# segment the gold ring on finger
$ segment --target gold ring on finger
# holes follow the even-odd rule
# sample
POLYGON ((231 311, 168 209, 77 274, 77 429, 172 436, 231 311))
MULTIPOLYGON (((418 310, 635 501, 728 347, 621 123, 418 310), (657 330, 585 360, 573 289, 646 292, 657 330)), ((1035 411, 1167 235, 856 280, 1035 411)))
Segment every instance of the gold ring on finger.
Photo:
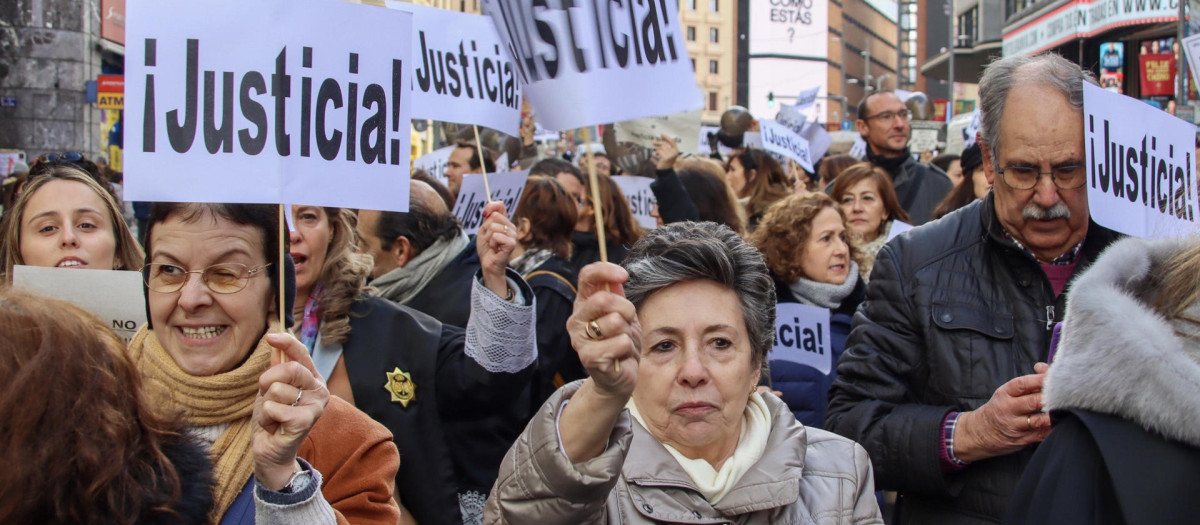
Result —
POLYGON ((596 320, 592 320, 585 325, 585 332, 587 336, 591 339, 597 340, 602 338, 602 333, 598 323, 596 320))
POLYGON ((1031 415, 1027 415, 1027 423, 1029 430, 1033 430, 1034 427, 1033 427, 1031 419, 1031 415))

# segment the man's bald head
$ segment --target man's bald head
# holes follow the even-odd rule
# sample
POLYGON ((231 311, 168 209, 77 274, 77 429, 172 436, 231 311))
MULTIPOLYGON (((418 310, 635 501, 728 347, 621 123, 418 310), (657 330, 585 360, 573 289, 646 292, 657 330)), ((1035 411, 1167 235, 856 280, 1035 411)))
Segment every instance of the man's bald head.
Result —
POLYGON ((410 200, 408 212, 381 212, 375 227, 374 232, 384 250, 390 250, 398 237, 406 237, 418 255, 438 241, 451 239, 461 234, 461 228, 457 220, 447 208, 444 202, 432 188, 423 182, 410 180, 410 200))
POLYGON ((410 211, 414 204, 424 208, 434 215, 441 216, 449 215, 450 211, 441 197, 433 188, 423 181, 413 180, 410 183, 410 211))

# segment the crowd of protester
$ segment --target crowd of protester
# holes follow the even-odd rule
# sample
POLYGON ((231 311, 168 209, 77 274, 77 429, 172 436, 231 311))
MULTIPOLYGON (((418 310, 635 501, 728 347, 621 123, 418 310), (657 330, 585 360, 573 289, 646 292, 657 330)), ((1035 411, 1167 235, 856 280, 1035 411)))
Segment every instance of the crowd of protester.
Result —
POLYGON ((879 90, 860 101, 856 128, 867 144, 865 158, 829 154, 810 174, 760 148, 738 147, 721 159, 681 155, 674 140, 656 141, 651 158, 657 229, 640 227, 616 179, 619 169, 607 155, 537 156, 536 147, 521 150, 530 177, 514 209, 487 203, 478 233, 469 235, 451 211, 466 174, 496 171, 491 152, 459 142, 443 176, 414 172, 407 213, 293 205, 290 235, 280 238, 278 209, 271 205, 124 202, 120 174, 73 153, 42 156, 4 181, 0 289, 0 455, 0 523, 564 523, 884 523, 1159 523, 1188 522, 1200 453, 1200 239, 1130 240, 1090 220, 1085 186, 1082 92, 1091 75, 1056 55, 1005 58, 989 66, 980 82, 981 129, 975 145, 924 164, 908 148, 910 111, 895 93, 879 90), (11 288, 16 265, 141 271, 148 321, 127 344, 78 307, 11 288), (774 356, 776 305, 794 302, 829 311, 829 372, 774 356), (877 490, 899 494, 883 508, 877 490))

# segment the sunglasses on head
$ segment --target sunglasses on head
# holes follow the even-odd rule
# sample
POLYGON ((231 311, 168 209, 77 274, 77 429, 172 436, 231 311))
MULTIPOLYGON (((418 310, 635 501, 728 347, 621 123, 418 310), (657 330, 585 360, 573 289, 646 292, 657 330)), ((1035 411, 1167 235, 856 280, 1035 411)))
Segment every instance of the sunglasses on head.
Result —
POLYGON ((51 153, 46 156, 47 160, 51 162, 77 162, 83 160, 84 156, 79 152, 71 151, 72 152, 58 153, 51 153))

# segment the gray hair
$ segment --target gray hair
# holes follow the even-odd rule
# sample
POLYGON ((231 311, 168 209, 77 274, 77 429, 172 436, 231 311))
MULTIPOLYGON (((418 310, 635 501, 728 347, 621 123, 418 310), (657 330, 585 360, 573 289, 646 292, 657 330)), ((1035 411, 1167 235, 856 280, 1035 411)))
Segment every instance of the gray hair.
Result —
POLYGON ((737 293, 748 334, 754 362, 761 365, 774 343, 776 294, 774 284, 761 253, 726 226, 711 222, 684 222, 671 224, 653 231, 640 239, 622 262, 631 277, 624 288, 626 297, 639 309, 650 295, 673 284, 700 279, 715 281, 737 293))
POLYGON ((996 151, 1000 146, 1000 124, 1009 94, 1014 86, 1038 83, 1058 90, 1074 109, 1083 110, 1083 82, 1096 83, 1092 74, 1060 56, 1051 52, 1032 56, 1014 56, 996 60, 987 67, 979 83, 981 139, 992 151, 992 160, 996 162, 996 151))

